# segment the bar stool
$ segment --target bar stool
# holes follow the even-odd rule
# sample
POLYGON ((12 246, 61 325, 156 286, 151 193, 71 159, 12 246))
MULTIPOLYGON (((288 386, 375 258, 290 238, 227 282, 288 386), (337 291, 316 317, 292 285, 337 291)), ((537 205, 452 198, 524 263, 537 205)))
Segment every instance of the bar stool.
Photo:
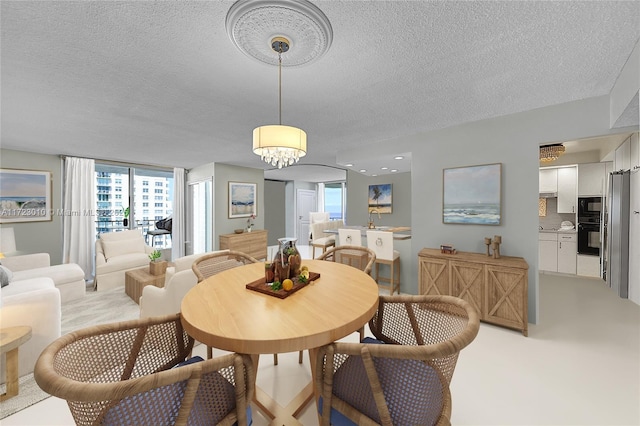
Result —
POLYGON ((380 283, 380 281, 389 282, 389 286, 383 285, 383 287, 389 287, 391 296, 396 290, 400 295, 400 253, 393 249, 393 233, 384 231, 374 231, 366 230, 367 240, 367 246, 376 253, 376 257, 375 268, 376 272, 375 277, 376 282, 380 283), (389 265, 390 272, 388 277, 380 277, 379 272, 379 268, 380 264, 389 265))
MULTIPOLYGON (((359 269, 363 270, 368 261, 368 257, 366 253, 362 253, 354 251, 340 251, 340 263, 348 264, 349 266, 353 266, 359 269)), ((349 245, 352 246, 362 246, 362 238, 360 230, 344 228, 339 228, 338 231, 339 246, 349 245)))

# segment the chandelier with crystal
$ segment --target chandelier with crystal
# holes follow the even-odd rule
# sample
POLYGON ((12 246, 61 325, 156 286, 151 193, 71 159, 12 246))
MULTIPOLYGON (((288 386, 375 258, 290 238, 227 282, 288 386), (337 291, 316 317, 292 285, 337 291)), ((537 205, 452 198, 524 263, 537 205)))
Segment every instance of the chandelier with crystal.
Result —
POLYGON ((278 54, 278 75, 279 97, 279 125, 266 125, 255 128, 253 132, 253 152, 261 157, 261 159, 275 167, 281 168, 298 162, 300 158, 306 155, 307 145, 307 137, 306 132, 301 129, 295 127, 282 125, 282 53, 289 51, 289 41, 283 37, 274 37, 271 42, 272 49, 278 54))
POLYGON ((549 162, 557 160, 565 151, 565 147, 561 144, 553 144, 549 145, 540 146, 539 151, 539 160, 543 162, 549 162))

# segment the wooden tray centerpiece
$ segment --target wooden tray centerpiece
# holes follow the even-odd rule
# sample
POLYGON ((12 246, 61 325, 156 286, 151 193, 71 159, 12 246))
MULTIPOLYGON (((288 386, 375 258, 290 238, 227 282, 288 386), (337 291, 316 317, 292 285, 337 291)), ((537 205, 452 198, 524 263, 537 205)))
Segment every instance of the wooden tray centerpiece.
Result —
POLYGON ((266 283, 265 276, 246 285, 247 289, 259 292, 283 299, 284 299, 320 277, 320 273, 309 272, 309 277, 306 282, 300 281, 298 277, 292 278, 293 286, 291 290, 287 291, 281 288, 278 290, 272 290, 271 285, 266 283))

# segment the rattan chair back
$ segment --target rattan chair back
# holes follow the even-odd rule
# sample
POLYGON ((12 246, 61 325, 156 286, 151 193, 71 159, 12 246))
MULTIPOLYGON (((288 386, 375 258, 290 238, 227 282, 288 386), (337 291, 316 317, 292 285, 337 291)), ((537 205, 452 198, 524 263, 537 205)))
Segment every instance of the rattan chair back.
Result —
POLYGON ((376 255, 374 251, 364 246, 350 245, 339 245, 341 246, 332 247, 316 259, 321 260, 332 261, 350 265, 362 270, 369 275, 376 260, 376 255))
POLYGON ((460 351, 473 341, 479 330, 479 315, 473 306, 461 299, 450 296, 399 295, 395 296, 380 296, 378 310, 368 324, 379 344, 335 342, 320 348, 316 364, 315 385, 323 400, 320 425, 329 425, 331 410, 337 410, 358 425, 428 424, 449 425, 451 415, 451 398, 449 386, 460 351))
POLYGON ((192 269, 196 276, 199 282, 222 271, 240 266, 258 262, 258 260, 242 252, 229 250, 220 252, 210 253, 196 259, 192 265, 192 269))
POLYGON ((52 343, 42 352, 35 366, 34 374, 37 384, 47 393, 66 400, 76 425, 121 424, 151 425, 170 424, 182 425, 191 424, 247 424, 247 408, 253 397, 255 375, 250 357, 234 354, 173 368, 190 356, 194 341, 183 329, 179 314, 162 317, 156 317, 90 327, 63 336, 52 343))

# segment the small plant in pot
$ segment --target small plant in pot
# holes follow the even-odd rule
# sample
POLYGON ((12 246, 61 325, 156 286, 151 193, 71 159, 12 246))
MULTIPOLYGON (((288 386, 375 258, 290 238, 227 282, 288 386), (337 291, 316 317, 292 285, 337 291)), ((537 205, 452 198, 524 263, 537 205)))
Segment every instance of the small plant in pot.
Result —
POLYGON ((124 215, 123 222, 123 226, 128 228, 129 220, 128 218, 130 213, 130 208, 128 207, 126 207, 123 212, 123 217, 124 215))
POLYGON ((162 254, 160 250, 154 250, 149 254, 150 262, 149 268, 152 275, 163 275, 166 271, 167 265, 167 261, 162 261, 161 258, 162 254))

